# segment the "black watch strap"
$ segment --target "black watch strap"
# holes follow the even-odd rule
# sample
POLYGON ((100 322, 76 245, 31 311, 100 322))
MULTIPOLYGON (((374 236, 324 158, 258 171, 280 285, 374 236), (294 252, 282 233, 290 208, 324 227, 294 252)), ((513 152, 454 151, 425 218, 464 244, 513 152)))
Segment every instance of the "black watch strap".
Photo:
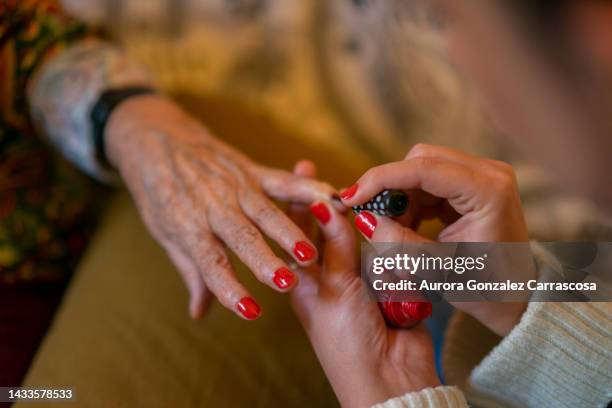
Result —
POLYGON ((96 158, 101 165, 108 168, 112 167, 108 161, 105 150, 104 133, 108 119, 116 107, 126 100, 134 96, 155 93, 154 89, 150 87, 141 86, 139 87, 130 87, 115 89, 110 89, 103 92, 91 110, 90 117, 92 125, 92 132, 93 140, 96 151, 96 158))

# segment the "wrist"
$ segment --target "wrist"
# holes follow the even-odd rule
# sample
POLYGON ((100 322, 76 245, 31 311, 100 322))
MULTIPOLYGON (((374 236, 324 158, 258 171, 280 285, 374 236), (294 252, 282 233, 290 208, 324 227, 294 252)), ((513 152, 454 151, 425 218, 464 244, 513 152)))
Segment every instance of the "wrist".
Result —
POLYGON ((95 149, 97 161, 105 168, 111 168, 112 166, 108 159, 106 152, 106 144, 105 140, 106 134, 106 129, 111 116, 116 109, 128 100, 140 96, 154 94, 154 89, 148 86, 124 86, 117 88, 110 88, 102 92, 91 109, 90 117, 93 141, 95 149))
POLYGON ((126 147, 133 143, 138 136, 146 131, 145 125, 159 112, 159 106, 171 104, 163 96, 153 93, 133 96, 125 100, 114 109, 108 118, 103 135, 104 148, 108 162, 116 169, 121 170, 122 161, 126 147))

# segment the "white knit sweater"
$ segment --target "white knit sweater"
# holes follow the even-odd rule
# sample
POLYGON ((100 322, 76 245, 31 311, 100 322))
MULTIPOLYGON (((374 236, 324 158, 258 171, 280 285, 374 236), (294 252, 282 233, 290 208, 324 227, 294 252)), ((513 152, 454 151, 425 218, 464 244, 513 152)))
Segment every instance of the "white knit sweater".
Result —
POLYGON ((446 373, 447 369, 452 382, 463 387, 466 399, 457 386, 431 388, 392 399, 375 406, 382 408, 411 407, 468 407, 466 400, 472 405, 480 407, 606 407, 612 400, 612 303, 544 303, 534 302, 529 305, 520 322, 471 372, 468 378, 462 380, 462 374, 469 372, 475 356, 483 352, 482 348, 492 336, 485 328, 462 314, 455 317, 449 328, 444 359, 446 373))

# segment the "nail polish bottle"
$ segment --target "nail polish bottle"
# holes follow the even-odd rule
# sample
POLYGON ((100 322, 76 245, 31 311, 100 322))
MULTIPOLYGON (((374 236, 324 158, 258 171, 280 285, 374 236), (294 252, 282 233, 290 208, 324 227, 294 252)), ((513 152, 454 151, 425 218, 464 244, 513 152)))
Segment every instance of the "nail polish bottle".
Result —
POLYGON ((406 329, 413 327, 431 315, 432 311, 432 306, 430 302, 426 301, 392 301, 387 300, 378 302, 380 308, 388 325, 399 328, 406 329))
POLYGON ((369 201, 359 206, 353 206, 353 210, 356 214, 364 210, 372 212, 383 216, 398 217, 405 213, 408 207, 408 198, 405 192, 398 190, 384 190, 369 201))

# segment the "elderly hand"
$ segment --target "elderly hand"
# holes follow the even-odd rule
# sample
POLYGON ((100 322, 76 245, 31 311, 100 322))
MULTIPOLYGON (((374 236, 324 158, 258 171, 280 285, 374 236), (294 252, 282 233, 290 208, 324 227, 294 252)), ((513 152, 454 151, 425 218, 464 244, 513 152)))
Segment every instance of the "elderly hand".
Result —
MULTIPOLYGON (((322 233, 321 251, 323 255, 320 263, 298 269, 300 284, 292 293, 293 304, 325 372, 340 402, 343 407, 366 407, 408 393, 439 385, 434 364, 432 342, 423 324, 409 330, 399 330, 387 327, 376 302, 368 297, 359 274, 355 237, 349 222, 325 201, 313 203, 311 210, 318 220, 322 233)), ((310 231, 307 214, 292 205, 291 216, 305 231, 310 231)), ((314 176, 313 165, 301 162, 295 169, 305 175, 314 176)))
POLYGON ((295 276, 265 242, 262 232, 273 240, 300 265, 308 265, 317 260, 317 251, 309 239, 273 202, 271 198, 295 202, 309 203, 315 200, 329 200, 336 191, 328 184, 293 175, 289 172, 261 166, 210 135, 201 124, 178 108, 174 103, 159 96, 136 96, 121 104, 112 114, 105 133, 107 154, 112 164, 118 169, 133 197, 145 223, 156 240, 163 246, 181 274, 190 292, 190 314, 194 319, 203 316, 211 291, 223 305, 245 319, 256 319, 261 313, 260 307, 236 277, 228 260, 224 243, 248 266, 260 281, 281 292, 291 289, 298 282, 295 276))
MULTIPOLYGON (((475 157, 449 148, 420 144, 414 146, 403 161, 385 164, 368 170, 354 185, 341 193, 342 201, 349 206, 362 204, 384 189, 399 189, 409 191, 410 200, 409 213, 397 220, 379 216, 369 212, 361 212, 355 219, 356 225, 370 242, 427 242, 431 241, 415 232, 416 225, 423 219, 437 217, 448 225, 438 236, 439 242, 528 242, 528 234, 524 219, 515 176, 511 166, 502 162, 475 157)), ((518 323, 526 306, 526 302, 457 302, 452 304, 471 315, 497 334, 505 335, 518 323)), ((524 281, 535 278, 535 269, 529 248, 528 244, 516 271, 518 280, 524 281)))

